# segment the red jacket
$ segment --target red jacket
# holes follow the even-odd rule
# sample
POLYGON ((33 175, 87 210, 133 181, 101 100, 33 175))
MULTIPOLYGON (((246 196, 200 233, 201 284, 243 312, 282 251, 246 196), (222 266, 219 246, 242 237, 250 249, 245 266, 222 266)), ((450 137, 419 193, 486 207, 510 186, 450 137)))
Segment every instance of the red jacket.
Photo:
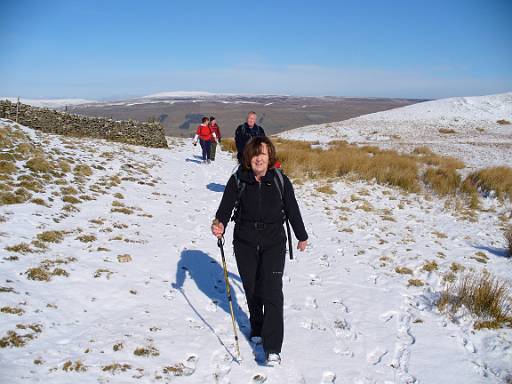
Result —
POLYGON ((207 141, 211 141, 213 140, 212 131, 208 125, 199 125, 196 133, 199 137, 202 140, 207 141))
POLYGON ((210 126, 212 132, 215 133, 217 139, 220 139, 221 137, 220 129, 218 125, 217 124, 211 125, 210 123, 209 127, 210 126))

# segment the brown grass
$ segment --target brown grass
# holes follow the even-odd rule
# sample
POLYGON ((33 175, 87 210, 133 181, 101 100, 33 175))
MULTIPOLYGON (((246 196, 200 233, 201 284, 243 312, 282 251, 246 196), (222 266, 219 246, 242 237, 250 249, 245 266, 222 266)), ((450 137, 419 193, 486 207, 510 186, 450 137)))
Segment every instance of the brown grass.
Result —
POLYGON ((11 174, 16 172, 16 165, 12 162, 3 160, 1 161, 0 162, 0 173, 5 174, 11 174))
POLYGON ((478 321, 475 325, 477 329, 488 327, 512 326, 512 300, 510 283, 500 280, 489 273, 485 271, 479 274, 467 274, 461 277, 458 282, 448 285, 441 295, 437 303, 439 310, 454 315, 462 306, 475 316, 478 321))
POLYGON ((75 175, 80 176, 91 176, 93 173, 92 168, 89 166, 85 164, 80 164, 76 166, 75 166, 73 171, 75 175))
POLYGON ((396 267, 395 270, 396 273, 401 274, 408 274, 412 275, 413 273, 413 272, 410 268, 404 267, 396 267))
POLYGON ((46 231, 37 235, 37 239, 43 242, 45 242, 60 243, 64 238, 65 231, 46 231))
POLYGON ((454 134, 457 132, 453 129, 449 128, 441 128, 437 131, 439 131, 439 133, 444 134, 454 134))
POLYGON ((461 178, 455 169, 449 168, 430 168, 425 171, 423 176, 423 180, 425 184, 431 187, 433 191, 442 196, 445 196, 450 194, 454 195, 457 191, 460 184, 461 178))
POLYGON ((236 153, 237 151, 236 145, 234 139, 230 138, 222 138, 220 146, 221 146, 222 151, 227 151, 232 153, 236 153))
POLYGON ((424 271, 431 272, 438 269, 438 265, 436 261, 432 260, 432 261, 427 262, 422 266, 422 270, 424 271))
POLYGON ((286 173, 293 178, 318 178, 339 177, 349 174, 353 174, 359 178, 369 181, 375 181, 380 184, 385 184, 397 186, 407 191, 412 192, 419 190, 418 179, 418 170, 416 161, 407 155, 401 155, 394 151, 382 151, 373 147, 362 149, 354 145, 350 145, 345 142, 336 141, 331 143, 329 148, 325 150, 318 148, 311 148, 311 144, 307 142, 294 141, 279 139, 274 140, 278 154, 278 158, 281 162, 286 173))
POLYGON ((501 120, 497 120, 496 123, 502 125, 508 125, 512 124, 511 122, 505 119, 499 119, 501 120))
POLYGON ((318 187, 315 189, 319 192, 327 194, 332 194, 330 195, 336 194, 336 191, 329 185, 325 185, 318 187))
POLYGON ((44 173, 49 172, 54 169, 53 165, 45 158, 41 156, 36 157, 32 158, 26 162, 25 166, 29 169, 34 172, 39 172, 44 173))
POLYGON ((431 149, 429 147, 425 146, 415 147, 412 153, 418 155, 432 155, 433 153, 431 149))
POLYGON ((475 188, 480 190, 485 193, 495 192, 498 199, 503 200, 508 194, 508 198, 512 201, 512 168, 504 166, 486 168, 472 173, 467 176, 462 185, 463 190, 469 193, 473 192, 475 188))

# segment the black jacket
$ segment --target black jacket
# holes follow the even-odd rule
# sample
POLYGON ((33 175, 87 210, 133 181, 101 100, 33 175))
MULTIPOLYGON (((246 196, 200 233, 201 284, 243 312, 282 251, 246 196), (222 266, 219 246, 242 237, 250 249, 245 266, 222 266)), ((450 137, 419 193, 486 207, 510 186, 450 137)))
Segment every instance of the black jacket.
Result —
POLYGON ((265 133, 262 127, 255 124, 251 129, 246 122, 238 126, 235 132, 235 141, 237 149, 237 158, 240 164, 242 161, 243 151, 248 141, 253 137, 265 136, 265 133))
MULTIPOLYGON (((283 216, 282 211, 283 205, 289 221, 298 240, 303 241, 308 239, 298 204, 296 200, 292 184, 286 175, 283 175, 284 188, 282 201, 277 185, 274 180, 275 170, 269 170, 259 184, 256 180, 252 171, 238 171, 240 181, 247 183, 240 199, 240 216, 235 226, 234 235, 234 241, 241 241, 250 245, 267 247, 286 241, 286 236, 283 226, 283 216)), ((228 182, 219 207, 215 217, 227 227, 229 221, 239 193, 236 179, 233 174, 228 182)))

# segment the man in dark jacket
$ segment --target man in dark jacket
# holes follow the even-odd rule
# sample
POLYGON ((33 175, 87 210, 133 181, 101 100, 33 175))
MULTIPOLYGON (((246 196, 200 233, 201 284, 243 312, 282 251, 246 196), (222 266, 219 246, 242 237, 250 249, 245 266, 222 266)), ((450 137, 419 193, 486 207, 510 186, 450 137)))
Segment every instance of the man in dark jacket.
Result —
POLYGON ((256 122, 257 116, 255 112, 252 111, 248 113, 246 122, 238 126, 235 132, 235 141, 237 149, 237 157, 239 164, 242 164, 243 153, 245 146, 249 140, 253 137, 266 136, 264 131, 262 127, 257 125, 256 122))

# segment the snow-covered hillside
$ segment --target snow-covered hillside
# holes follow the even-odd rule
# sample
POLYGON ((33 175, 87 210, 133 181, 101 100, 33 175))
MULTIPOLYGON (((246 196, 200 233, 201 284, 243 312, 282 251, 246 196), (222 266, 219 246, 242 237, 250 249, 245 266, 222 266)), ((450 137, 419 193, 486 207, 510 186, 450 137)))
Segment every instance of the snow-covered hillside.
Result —
POLYGON ((457 266, 480 271, 484 268, 501 278, 510 280, 512 265, 506 257, 500 227, 507 218, 510 207, 488 198, 475 220, 469 220, 457 210, 445 207, 445 202, 413 194, 403 195, 396 189, 346 180, 333 182, 334 194, 319 193, 316 188, 323 183, 307 181, 295 189, 310 236, 310 247, 286 265, 284 280, 285 310, 285 338, 280 368, 263 367, 255 359, 248 337, 248 312, 231 247, 231 226, 227 230, 226 255, 234 291, 236 320, 240 332, 241 362, 234 361, 234 341, 219 252, 209 227, 235 162, 230 154, 221 152, 213 165, 200 164, 197 148, 188 141, 169 139, 170 149, 150 149, 97 140, 70 138, 45 134, 0 119, 0 128, 10 127, 14 146, 30 156, 20 155, 10 181, 31 180, 27 186, 43 184, 26 203, 0 206, 0 295, 2 306, 12 309, 0 312, 0 374, 4 383, 159 383, 166 382, 203 383, 455 383, 509 383, 512 376, 512 331, 508 329, 473 331, 473 317, 461 312, 452 320, 437 311, 434 303, 444 285, 443 278, 457 266), (26 167, 27 157, 44 153, 54 170, 45 174, 26 167))
MULTIPOLYGON (((38 99, 20 98, 20 103, 26 104, 37 107, 52 108, 63 108, 67 106, 75 106, 77 105, 94 103, 97 101, 92 100, 76 98, 62 99, 38 99)), ((14 97, 0 97, 0 100, 7 100, 16 103, 18 98, 14 97)))
POLYGON ((346 140, 353 143, 372 144, 387 148, 396 148, 407 152, 419 145, 426 145, 438 153, 455 156, 466 162, 469 167, 479 167, 508 164, 512 166, 512 92, 502 94, 474 97, 458 97, 425 102, 381 112, 370 114, 339 122, 304 127, 281 133, 279 137, 324 142, 335 140, 346 140), (510 124, 499 124, 498 120, 504 120, 510 124))

